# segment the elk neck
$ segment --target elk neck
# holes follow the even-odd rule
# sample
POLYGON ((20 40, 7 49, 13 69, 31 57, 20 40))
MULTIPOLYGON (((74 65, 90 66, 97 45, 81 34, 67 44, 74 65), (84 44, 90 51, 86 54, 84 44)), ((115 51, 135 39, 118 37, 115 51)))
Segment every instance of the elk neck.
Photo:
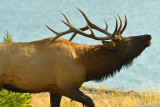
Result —
POLYGON ((78 48, 80 53, 79 55, 79 59, 85 67, 86 75, 86 81, 94 80, 97 81, 101 81, 107 78, 108 77, 113 76, 117 71, 121 71, 120 70, 124 65, 128 65, 132 62, 133 58, 131 56, 133 55, 128 56, 125 54, 121 54, 118 50, 114 49, 115 50, 109 49, 105 49, 107 48, 102 45, 97 45, 93 46, 83 46, 83 48, 78 48))

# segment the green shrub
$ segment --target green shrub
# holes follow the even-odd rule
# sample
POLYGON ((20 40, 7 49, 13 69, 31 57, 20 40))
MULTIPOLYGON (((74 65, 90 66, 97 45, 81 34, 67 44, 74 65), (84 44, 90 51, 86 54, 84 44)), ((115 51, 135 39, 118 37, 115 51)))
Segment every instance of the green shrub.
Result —
MULTIPOLYGON (((30 95, 32 94, 24 93, 16 93, 9 91, 5 89, 2 89, 0 92, 0 107, 31 107, 30 102, 32 101, 30 100, 32 96, 30 95)), ((7 43, 13 42, 12 37, 13 36, 9 34, 8 30, 7 29, 4 39, 4 41, 2 42, 7 43)))
POLYGON ((7 29, 4 37, 4 41, 2 42, 6 43, 10 43, 13 42, 12 37, 12 36, 8 31, 7 29))
POLYGON ((29 105, 31 101, 30 102, 31 96, 31 94, 25 93, 26 94, 22 93, 16 93, 9 91, 5 89, 2 89, 0 93, 0 106, 3 107, 32 107, 29 105))

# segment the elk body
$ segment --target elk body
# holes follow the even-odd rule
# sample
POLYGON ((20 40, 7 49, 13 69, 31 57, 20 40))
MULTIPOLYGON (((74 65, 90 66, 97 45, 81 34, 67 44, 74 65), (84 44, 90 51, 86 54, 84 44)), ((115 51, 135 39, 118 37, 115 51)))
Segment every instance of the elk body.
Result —
POLYGON ((116 26, 113 35, 107 31, 108 27, 106 22, 106 29, 102 29, 98 27, 89 21, 85 14, 79 9, 79 10, 87 21, 87 26, 81 28, 77 28, 72 25, 65 14, 63 14, 68 23, 63 21, 69 28, 69 30, 59 33, 47 26, 50 30, 56 34, 57 36, 53 38, 47 38, 43 40, 31 42, 3 43, 0 44, 0 62, 1 60, 0 69, 0 88, 5 88, 12 91, 19 92, 39 93, 40 92, 50 92, 51 107, 60 107, 60 101, 62 96, 65 96, 79 102, 88 107, 95 107, 94 103, 91 98, 86 95, 82 92, 79 89, 84 82, 93 80, 100 81, 110 76, 112 76, 124 66, 131 64, 134 58, 141 54, 143 50, 151 44, 151 36, 149 35, 132 36, 128 37, 123 37, 122 34, 125 29, 127 25, 127 18, 125 15, 125 24, 122 29, 122 21, 119 15, 120 25, 118 28, 118 23, 116 18, 116 26), (63 35, 71 32, 75 32, 74 33, 70 40, 74 38, 76 34, 78 34, 94 39, 98 40, 102 40, 102 45, 81 45, 59 37, 63 35), (97 30, 107 35, 106 37, 99 37, 95 36, 92 30, 93 29, 97 30), (88 28, 91 32, 91 34, 88 34, 82 31, 88 30, 88 28), (105 40, 112 40, 110 41, 103 41, 105 40))

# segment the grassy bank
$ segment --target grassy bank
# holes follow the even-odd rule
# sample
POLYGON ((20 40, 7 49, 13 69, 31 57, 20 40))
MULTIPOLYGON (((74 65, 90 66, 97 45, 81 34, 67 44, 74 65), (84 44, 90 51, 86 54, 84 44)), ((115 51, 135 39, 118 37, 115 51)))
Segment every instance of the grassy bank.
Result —
MULTIPOLYGON (((142 105, 146 104, 159 103, 160 101, 160 93, 156 92, 152 92, 146 93, 144 92, 142 93, 130 91, 128 92, 124 92, 119 90, 113 89, 100 88, 96 87, 88 88, 87 86, 83 86, 81 89, 82 91, 93 99, 95 103, 96 107, 133 107, 137 105, 142 105)), ((50 102, 49 98, 49 94, 47 93, 41 93, 39 94, 32 94, 32 104, 31 102, 32 107, 50 107, 49 101, 50 102)), ((71 102, 69 98, 63 97, 62 98, 61 107, 82 107, 82 104, 75 101, 73 101, 71 102)))

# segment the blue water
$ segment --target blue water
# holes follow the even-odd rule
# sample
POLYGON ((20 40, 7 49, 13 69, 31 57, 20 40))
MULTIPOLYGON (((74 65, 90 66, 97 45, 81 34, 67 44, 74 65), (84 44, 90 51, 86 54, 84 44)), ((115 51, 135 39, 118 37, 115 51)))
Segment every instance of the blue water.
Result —
MULTIPOLYGON (((52 36, 56 36, 46 28, 45 23, 57 31, 61 32, 68 29, 60 20, 64 19, 60 12, 64 12, 68 16, 74 26, 79 27, 84 27, 86 23, 85 21, 80 13, 76 8, 77 6, 85 12, 89 19, 97 25, 103 28, 105 27, 104 20, 105 19, 109 26, 109 31, 113 32, 115 25, 115 21, 114 16, 120 15, 124 21, 124 12, 128 17, 128 25, 126 31, 124 32, 124 36, 136 35, 147 34, 151 34, 153 38, 151 47, 148 48, 135 60, 133 65, 127 68, 122 69, 121 72, 116 74, 113 78, 109 78, 101 83, 96 83, 92 82, 86 83, 93 86, 96 85, 109 88, 118 88, 123 89, 127 91, 128 90, 140 91, 144 89, 151 88, 160 91, 160 45, 160 34, 159 36, 160 30, 160 0, 0 0, 0 41, 2 41, 5 31, 6 33, 7 28, 13 36, 13 40, 16 42, 20 41, 25 42, 43 39, 52 36)), ((99 44, 102 42, 93 40, 77 35, 73 41, 82 44, 86 44, 91 45, 95 44, 99 44)), ((71 35, 67 35, 63 37, 68 39, 71 35)), ((100 33, 96 32, 97 35, 101 35, 100 33)))

